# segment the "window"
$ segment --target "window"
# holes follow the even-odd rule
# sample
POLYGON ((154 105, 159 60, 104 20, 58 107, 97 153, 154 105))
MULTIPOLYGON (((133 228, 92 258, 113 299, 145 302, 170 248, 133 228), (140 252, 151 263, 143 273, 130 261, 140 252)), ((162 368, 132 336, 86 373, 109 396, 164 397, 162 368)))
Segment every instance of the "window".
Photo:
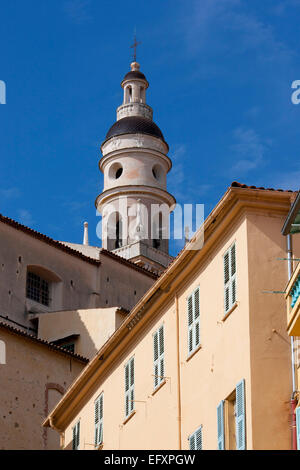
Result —
POLYGON ((163 325, 154 333, 153 338, 154 360, 154 390, 164 381, 164 372, 165 374, 164 367, 164 327, 163 325))
POLYGON ((117 213, 116 228, 116 238, 115 247, 116 249, 122 247, 122 221, 121 217, 119 213, 117 213))
POLYGON ((26 294, 27 298, 28 298, 46 306, 49 306, 50 300, 49 292, 50 292, 49 286, 49 282, 42 278, 38 275, 28 271, 27 274, 27 279, 26 294))
POLYGON ((79 420, 73 428, 72 431, 73 434, 72 447, 73 450, 79 450, 80 436, 80 422, 79 420))
POLYGON ((103 442, 103 392, 97 399, 95 402, 95 446, 100 446, 103 442))
POLYGON ((217 421, 218 443, 218 450, 246 450, 246 430, 245 397, 245 381, 243 380, 238 383, 235 390, 223 401, 217 406, 217 421))
POLYGON ((128 362, 125 367, 125 417, 127 418, 134 410, 134 358, 131 358, 128 362))
POLYGON ((202 450, 202 427, 201 425, 189 438, 189 446, 190 450, 202 450))
POLYGON ((235 242, 224 255, 224 305, 225 315, 232 308, 236 301, 236 247, 235 242))
POLYGON ((59 346, 65 349, 70 352, 74 353, 75 351, 75 344, 73 343, 69 343, 65 344, 62 344, 59 346))
POLYGON ((188 351, 189 355, 194 351, 195 351, 200 344, 200 289, 198 288, 188 297, 187 302, 188 326, 188 351))

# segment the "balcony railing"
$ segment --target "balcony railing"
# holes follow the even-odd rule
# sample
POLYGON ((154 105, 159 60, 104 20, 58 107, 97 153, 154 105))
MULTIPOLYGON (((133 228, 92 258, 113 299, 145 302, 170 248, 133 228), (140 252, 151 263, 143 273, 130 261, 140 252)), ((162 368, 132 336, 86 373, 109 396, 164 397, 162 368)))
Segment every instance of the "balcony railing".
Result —
POLYGON ((299 263, 287 287, 286 293, 287 309, 287 314, 288 332, 290 336, 300 336, 300 263, 299 263))

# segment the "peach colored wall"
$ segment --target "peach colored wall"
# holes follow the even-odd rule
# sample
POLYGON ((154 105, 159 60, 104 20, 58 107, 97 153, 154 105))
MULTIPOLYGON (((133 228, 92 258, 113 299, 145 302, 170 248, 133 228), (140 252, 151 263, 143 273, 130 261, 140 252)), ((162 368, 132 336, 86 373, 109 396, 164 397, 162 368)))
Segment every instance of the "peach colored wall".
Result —
POLYGON ((101 347, 121 324, 124 319, 124 315, 116 312, 116 308, 101 308, 95 309, 56 312, 39 315, 38 332, 38 337, 51 342, 75 334, 80 336, 75 341, 75 353, 87 358, 91 359, 101 347))
MULTIPOLYGON (((290 372, 289 340, 284 329, 285 309, 283 298, 261 294, 264 289, 281 289, 286 274, 283 263, 275 261, 276 257, 284 257, 285 241, 280 232, 285 217, 256 216, 249 212, 247 216, 241 215, 222 236, 195 271, 189 273, 177 291, 179 311, 180 353, 180 370, 182 413, 181 429, 183 449, 188 449, 188 436, 201 425, 203 426, 203 449, 217 449, 217 405, 233 391, 240 380, 245 379, 246 389, 246 429, 247 449, 289 449, 289 395, 291 391, 290 372), (236 241, 237 265, 237 308, 224 320, 223 271, 223 253, 236 241), (187 361, 187 317, 186 306, 187 296, 200 285, 201 348, 187 361), (276 328, 279 335, 272 337, 272 328, 276 328)), ((104 449, 179 449, 178 426, 178 396, 176 330, 176 313, 173 292, 167 305, 152 312, 152 320, 136 336, 123 351, 102 378, 93 386, 74 412, 65 434, 65 448, 71 448, 72 427, 77 420, 81 419, 81 449, 93 448, 94 434, 94 401, 100 393, 104 391, 104 449), (153 395, 153 353, 152 334, 163 322, 165 326, 165 364, 166 384, 153 395), (136 414, 124 425, 124 365, 134 354, 136 378, 135 382, 136 414)))
MULTIPOLYGON (((287 333, 286 317, 284 313, 286 308, 284 296, 280 294, 267 294, 262 291, 284 291, 288 277, 287 262, 277 258, 286 258, 286 238, 281 235, 281 229, 283 225, 283 217, 267 214, 248 214, 248 233, 250 312, 252 392, 254 405, 252 409, 253 429, 254 440, 253 444, 256 449, 272 448, 279 449, 290 449, 291 444, 290 421, 290 400, 292 391, 290 338, 287 333)), ((294 237, 294 257, 300 257, 300 238, 294 237)))
POLYGON ((0 448, 8 450, 30 450, 59 449, 59 435, 51 429, 42 428, 42 423, 50 410, 59 400, 62 396, 61 391, 66 390, 75 379, 83 368, 85 364, 71 357, 52 350, 45 346, 35 343, 29 339, 13 334, 0 326, 0 340, 4 341, 6 346, 6 365, 0 365, 0 448))

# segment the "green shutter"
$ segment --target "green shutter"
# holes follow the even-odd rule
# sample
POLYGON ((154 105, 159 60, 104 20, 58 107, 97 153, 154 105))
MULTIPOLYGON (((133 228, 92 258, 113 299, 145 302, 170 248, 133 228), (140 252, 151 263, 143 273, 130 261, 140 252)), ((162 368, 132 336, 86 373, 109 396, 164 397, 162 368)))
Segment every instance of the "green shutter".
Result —
POLYGON ((74 426, 72 430, 72 435, 73 433, 72 440, 72 449, 75 450, 76 450, 77 446, 76 448, 76 426, 74 426))
POLYGON ((245 381, 243 380, 237 384, 236 389, 236 446, 237 450, 246 450, 246 427, 245 404, 245 381))
POLYGON ((134 383, 135 379, 134 366, 134 358, 133 358, 129 360, 125 367, 125 417, 129 416, 134 409, 134 383))
POLYGON ((77 424, 77 432, 76 441, 77 449, 79 449, 80 439, 80 420, 77 424))
POLYGON ((80 421, 78 421, 75 425, 72 430, 72 448, 73 450, 77 450, 79 449, 80 439, 80 421))
POLYGON ((195 432, 196 442, 196 450, 202 450, 202 426, 195 432))
POLYGON ((164 367, 164 351, 165 347, 164 342, 164 327, 163 325, 154 333, 153 337, 154 359, 154 389, 164 380, 164 376, 165 372, 164 367))
POLYGON ((189 446, 190 450, 202 450, 202 426, 196 430, 189 438, 189 446))
POLYGON ((155 389, 158 385, 159 379, 159 349, 158 336, 158 332, 155 332, 153 338, 154 358, 154 387, 155 389))
POLYGON ((234 243, 228 250, 225 254, 223 258, 224 268, 224 308, 225 314, 232 308, 236 301, 236 244, 234 243))
POLYGON ((218 450, 225 450, 225 444, 224 425, 224 401, 221 401, 217 408, 217 428, 218 446, 218 450))
POLYGON ((195 434, 194 434, 190 436, 189 441, 190 450, 196 450, 196 445, 195 434))
POLYGON ((95 402, 95 444, 96 446, 102 444, 103 440, 103 392, 97 399, 95 402))
POLYGON ((296 413, 296 422, 297 440, 297 449, 300 450, 300 407, 297 407, 295 411, 296 413))
POLYGON ((200 288, 196 288, 192 295, 188 297, 187 303, 188 323, 188 354, 191 354, 200 344, 200 288))

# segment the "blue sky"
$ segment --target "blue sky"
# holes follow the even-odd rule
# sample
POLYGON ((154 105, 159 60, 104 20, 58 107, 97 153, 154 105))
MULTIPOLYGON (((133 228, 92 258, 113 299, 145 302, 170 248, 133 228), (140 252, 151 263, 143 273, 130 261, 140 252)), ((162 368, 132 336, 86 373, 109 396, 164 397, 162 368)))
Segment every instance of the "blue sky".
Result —
MULTIPOLYGON (((121 79, 129 69, 132 51, 130 47, 135 27, 141 44, 138 51, 138 60, 150 84, 147 100, 154 110, 154 120, 162 130, 169 145, 174 166, 168 178, 168 188, 180 203, 204 203, 206 216, 234 180, 251 185, 299 190, 300 172, 300 105, 296 106, 291 103, 291 83, 300 78, 300 0, 154 0, 150 1, 62 0, 11 0, 1 3, 0 49, 1 53, 0 80, 5 81, 7 88, 7 104, 0 107, 0 212, 56 239, 81 243, 84 219, 90 223, 90 242, 97 246, 96 227, 99 220, 95 214, 94 201, 102 189, 102 178, 98 168, 100 146, 108 129, 115 120, 115 110, 122 100, 121 79)), ((174 255, 178 245, 171 247, 174 255)))

